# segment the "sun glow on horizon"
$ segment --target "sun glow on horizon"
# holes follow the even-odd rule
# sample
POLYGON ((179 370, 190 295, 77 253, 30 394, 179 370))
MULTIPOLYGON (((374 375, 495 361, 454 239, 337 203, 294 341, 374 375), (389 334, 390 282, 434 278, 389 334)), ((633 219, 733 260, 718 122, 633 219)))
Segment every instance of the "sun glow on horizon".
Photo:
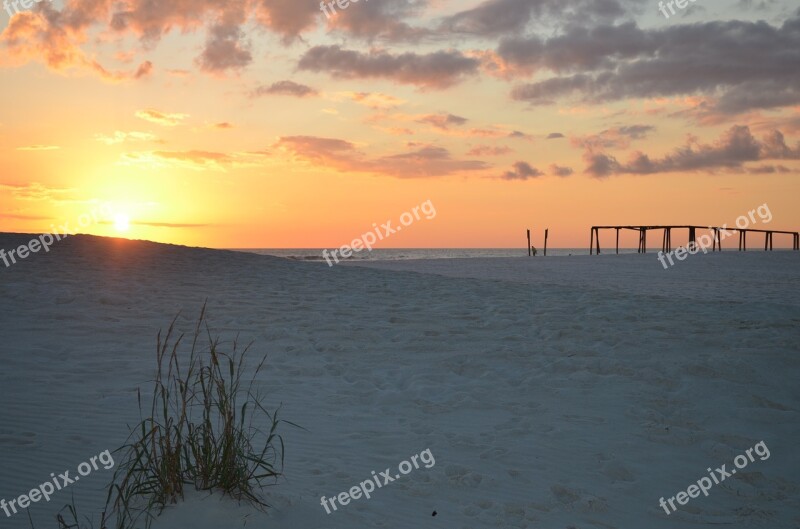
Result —
POLYGON ((125 232, 129 231, 130 227, 130 221, 129 217, 125 214, 117 214, 114 218, 114 225, 115 229, 119 232, 125 232))

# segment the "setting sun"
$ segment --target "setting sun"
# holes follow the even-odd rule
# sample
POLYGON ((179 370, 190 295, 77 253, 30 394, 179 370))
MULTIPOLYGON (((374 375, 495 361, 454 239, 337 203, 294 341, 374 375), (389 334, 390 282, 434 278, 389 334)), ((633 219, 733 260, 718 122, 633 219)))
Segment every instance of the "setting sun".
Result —
POLYGON ((115 229, 119 232, 128 232, 130 225, 130 220, 128 216, 124 214, 117 214, 114 219, 114 225, 115 229))

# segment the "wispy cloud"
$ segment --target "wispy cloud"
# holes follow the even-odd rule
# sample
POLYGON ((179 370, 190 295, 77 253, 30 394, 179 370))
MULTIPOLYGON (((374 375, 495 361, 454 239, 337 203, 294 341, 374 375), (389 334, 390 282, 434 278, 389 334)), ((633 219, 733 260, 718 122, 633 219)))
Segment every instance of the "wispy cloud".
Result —
POLYGON ((544 175, 543 172, 533 167, 529 163, 522 161, 518 161, 513 165, 512 169, 502 174, 500 178, 507 180, 525 180, 534 179, 544 175))
POLYGON ((147 109, 138 111, 135 113, 136 117, 162 126, 173 127, 178 125, 189 116, 188 114, 178 113, 166 113, 151 109, 147 109))
POLYGON ((331 46, 316 46, 307 51, 297 63, 300 70, 328 73, 337 78, 348 79, 385 79, 426 89, 443 89, 457 84, 478 73, 480 61, 455 50, 440 51, 424 54, 409 52, 395 55, 385 51, 376 51, 364 52, 344 49, 337 45, 331 46))
POLYGON ((104 143, 107 145, 113 145, 125 142, 148 141, 158 141, 158 137, 151 133, 134 131, 126 132, 120 131, 116 131, 112 134, 96 134, 95 139, 100 142, 104 143))
POLYGON ((46 145, 36 144, 38 145, 25 146, 17 147, 16 150, 21 151, 44 151, 57 150, 61 148, 60 146, 50 145, 46 145))
POLYGON ((24 184, 0 183, 0 190, 9 190, 14 198, 18 200, 33 201, 61 201, 60 197, 66 194, 74 191, 74 189, 64 188, 50 187, 38 182, 32 182, 24 184))
POLYGON ((477 160, 461 160, 454 158, 447 149, 433 145, 417 146, 408 152, 374 157, 369 156, 357 149, 353 143, 339 139, 308 136, 281 137, 274 147, 288 153, 297 160, 311 163, 340 171, 378 174, 400 178, 423 178, 444 176, 457 173, 483 170, 489 167, 485 162, 477 160))
POLYGON ((506 146, 479 145, 472 148, 467 152, 468 155, 473 156, 499 156, 507 154, 514 152, 512 149, 506 146))
POLYGON ((317 96, 319 93, 315 88, 289 80, 282 80, 274 83, 268 86, 261 85, 251 92, 251 97, 258 97, 268 95, 278 95, 291 96, 300 98, 317 96))
POLYGON ((239 152, 231 153, 197 150, 188 150, 186 151, 160 151, 128 152, 123 154, 120 163, 124 165, 143 165, 155 167, 172 167, 183 168, 198 171, 204 171, 211 170, 224 172, 232 168, 253 167, 263 165, 264 157, 270 154, 266 152, 239 152))

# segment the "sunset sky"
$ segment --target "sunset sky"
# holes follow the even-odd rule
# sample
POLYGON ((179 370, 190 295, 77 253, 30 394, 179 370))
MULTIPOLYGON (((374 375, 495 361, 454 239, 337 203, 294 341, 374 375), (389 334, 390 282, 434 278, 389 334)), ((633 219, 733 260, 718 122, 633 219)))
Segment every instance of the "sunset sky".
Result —
POLYGON ((316 0, 87 0, 42 2, 11 16, 0 10, 0 231, 43 232, 103 207, 112 212, 81 232, 202 246, 301 248, 336 247, 430 199, 438 215, 386 240, 383 247, 524 247, 524 230, 550 228, 552 247, 588 247, 591 224, 732 224, 737 217, 767 202, 775 229, 800 230, 800 10, 794 0, 696 0, 667 19, 653 0, 360 0, 327 19, 316 0))

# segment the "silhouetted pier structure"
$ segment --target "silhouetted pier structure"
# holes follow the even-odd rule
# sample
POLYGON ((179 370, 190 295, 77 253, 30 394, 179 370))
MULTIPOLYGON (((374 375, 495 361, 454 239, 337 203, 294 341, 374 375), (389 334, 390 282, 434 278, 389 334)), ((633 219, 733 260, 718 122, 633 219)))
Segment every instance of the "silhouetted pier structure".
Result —
POLYGON ((738 251, 747 251, 747 236, 749 232, 765 234, 764 247, 765 251, 771 251, 773 247, 773 234, 791 235, 793 239, 793 250, 800 251, 800 232, 743 228, 736 228, 683 225, 656 225, 654 226, 595 226, 591 227, 590 250, 590 256, 595 252, 599 255, 601 251, 599 238, 600 230, 616 230, 616 253, 619 254, 619 240, 620 230, 630 230, 639 232, 638 253, 646 253, 647 247, 647 235, 650 230, 663 230, 662 241, 662 251, 666 253, 672 250, 671 235, 673 229, 687 229, 689 233, 689 242, 697 246, 697 230, 707 230, 714 235, 705 234, 712 243, 712 251, 722 251, 722 240, 719 234, 724 231, 739 233, 738 251))

